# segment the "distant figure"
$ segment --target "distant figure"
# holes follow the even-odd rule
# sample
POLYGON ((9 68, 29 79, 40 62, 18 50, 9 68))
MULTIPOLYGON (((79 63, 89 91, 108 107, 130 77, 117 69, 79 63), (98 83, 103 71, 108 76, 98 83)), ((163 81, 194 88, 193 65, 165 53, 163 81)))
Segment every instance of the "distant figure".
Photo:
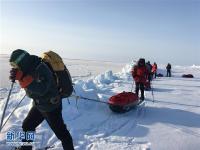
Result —
POLYGON ((154 64, 152 66, 152 79, 153 77, 156 78, 157 74, 157 65, 155 61, 154 64))
POLYGON ((148 73, 148 82, 151 82, 152 78, 151 69, 152 71, 152 65, 151 65, 149 60, 146 64, 146 66, 148 73))
POLYGON ((166 67, 167 71, 167 77, 171 77, 171 64, 169 62, 166 67))
POLYGON ((143 102, 144 98, 144 85, 147 79, 148 73, 148 71, 145 64, 145 60, 144 58, 140 58, 137 64, 138 65, 135 65, 132 69, 132 74, 133 78, 135 81, 136 88, 135 91, 138 96, 139 92, 139 88, 141 92, 141 96, 140 98, 143 102))

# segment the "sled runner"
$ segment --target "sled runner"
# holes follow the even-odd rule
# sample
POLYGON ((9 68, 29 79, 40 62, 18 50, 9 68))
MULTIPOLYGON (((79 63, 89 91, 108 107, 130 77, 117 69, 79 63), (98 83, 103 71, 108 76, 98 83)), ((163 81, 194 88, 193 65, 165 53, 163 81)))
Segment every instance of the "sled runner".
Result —
POLYGON ((113 112, 122 113, 126 112, 130 110, 136 106, 137 106, 139 102, 139 98, 138 97, 135 93, 131 92, 125 92, 124 90, 124 92, 117 94, 109 98, 109 107, 113 112))

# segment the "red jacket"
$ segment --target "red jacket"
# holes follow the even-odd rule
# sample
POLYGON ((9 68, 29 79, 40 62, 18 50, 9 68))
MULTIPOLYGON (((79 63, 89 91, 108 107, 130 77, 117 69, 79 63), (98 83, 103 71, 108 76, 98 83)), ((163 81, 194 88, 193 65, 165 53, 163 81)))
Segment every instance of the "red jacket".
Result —
POLYGON ((131 72, 132 74, 133 79, 134 77, 135 82, 138 82, 145 83, 147 79, 148 74, 148 70, 147 70, 146 66, 142 66, 140 67, 136 65, 137 66, 134 66, 131 72))
POLYGON ((152 73, 155 73, 157 70, 157 64, 153 64, 152 69, 152 73))

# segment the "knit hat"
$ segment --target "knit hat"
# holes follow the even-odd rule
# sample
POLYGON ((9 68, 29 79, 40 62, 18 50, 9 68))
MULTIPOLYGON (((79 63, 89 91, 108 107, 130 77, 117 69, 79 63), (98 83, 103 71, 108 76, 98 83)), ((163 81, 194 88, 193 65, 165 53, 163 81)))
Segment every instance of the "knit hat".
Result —
POLYGON ((15 65, 20 67, 18 68, 22 68, 20 69, 24 68, 24 64, 25 66, 27 62, 30 56, 30 55, 27 51, 19 49, 15 50, 14 50, 11 55, 10 58, 10 60, 9 60, 11 64, 15 64, 15 65))
POLYGON ((138 62, 138 66, 144 66, 145 64, 145 59, 144 58, 140 58, 138 62))

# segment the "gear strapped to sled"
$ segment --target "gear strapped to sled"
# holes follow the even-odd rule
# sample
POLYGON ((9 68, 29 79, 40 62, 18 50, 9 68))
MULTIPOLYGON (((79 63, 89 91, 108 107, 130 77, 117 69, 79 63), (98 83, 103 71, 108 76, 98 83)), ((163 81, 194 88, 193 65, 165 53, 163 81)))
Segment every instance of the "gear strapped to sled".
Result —
POLYGON ((71 96, 72 92, 73 92, 73 88, 71 76, 62 59, 58 54, 52 51, 48 51, 48 52, 43 53, 42 57, 41 57, 43 62, 49 67, 53 74, 56 81, 57 87, 58 85, 59 92, 62 98, 65 98, 71 96))
POLYGON ((117 94, 109 98, 109 106, 112 111, 115 112, 121 113, 129 111, 130 109, 138 105, 139 101, 139 99, 137 95, 135 93, 131 92, 125 92, 124 90, 124 92, 117 94))

